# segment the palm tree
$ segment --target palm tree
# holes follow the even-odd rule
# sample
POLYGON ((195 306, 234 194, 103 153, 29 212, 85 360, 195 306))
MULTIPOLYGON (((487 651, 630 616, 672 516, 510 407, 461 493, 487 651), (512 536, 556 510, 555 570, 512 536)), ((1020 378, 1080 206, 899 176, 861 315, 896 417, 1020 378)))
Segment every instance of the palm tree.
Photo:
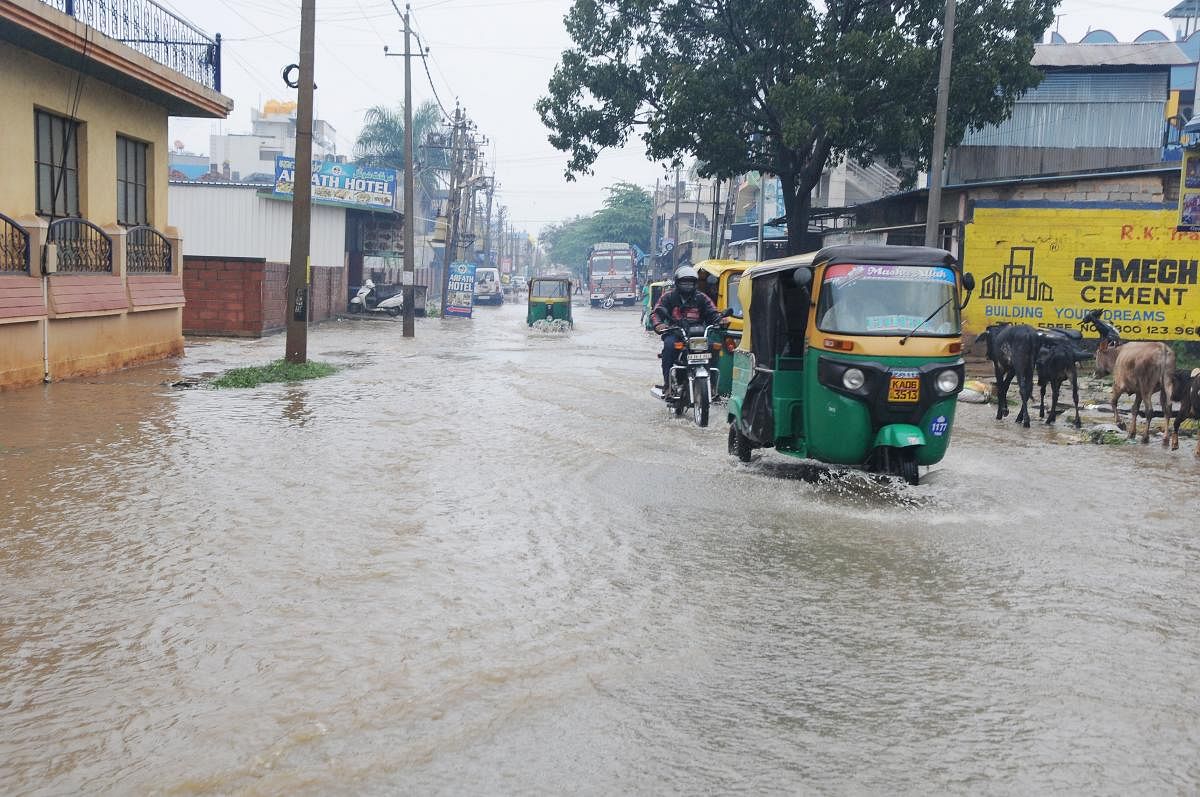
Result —
MULTIPOLYGON (((442 114, 436 102, 427 100, 416 107, 413 114, 414 180, 419 196, 420 215, 427 220, 431 218, 434 199, 442 185, 441 173, 448 171, 450 159, 447 149, 428 146, 428 137, 442 125, 442 114)), ((364 165, 392 168, 403 173, 404 161, 404 116, 403 107, 374 106, 366 111, 363 126, 357 138, 354 149, 354 159, 364 165)))

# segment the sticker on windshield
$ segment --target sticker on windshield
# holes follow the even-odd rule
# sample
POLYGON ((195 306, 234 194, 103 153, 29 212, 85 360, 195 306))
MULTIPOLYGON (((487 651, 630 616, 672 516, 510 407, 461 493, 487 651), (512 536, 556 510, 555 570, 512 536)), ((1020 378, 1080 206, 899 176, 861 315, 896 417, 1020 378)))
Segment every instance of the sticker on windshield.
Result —
POLYGON ((909 331, 921 324, 924 318, 920 316, 898 315, 889 315, 867 316, 866 321, 866 331, 871 332, 894 331, 909 331))
POLYGON ((823 281, 839 287, 862 280, 881 280, 915 282, 955 283, 954 273, 950 268, 940 267, 838 264, 827 268, 823 281))

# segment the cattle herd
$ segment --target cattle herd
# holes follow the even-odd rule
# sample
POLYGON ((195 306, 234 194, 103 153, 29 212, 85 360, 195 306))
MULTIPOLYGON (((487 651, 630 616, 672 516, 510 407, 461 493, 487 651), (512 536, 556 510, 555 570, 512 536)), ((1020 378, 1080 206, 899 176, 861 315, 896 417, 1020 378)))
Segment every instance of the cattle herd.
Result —
MULTIPOLYGON (((1008 415, 1007 391, 1013 380, 1017 380, 1021 406, 1016 420, 1026 428, 1030 426, 1029 402, 1032 398, 1035 375, 1041 395, 1040 417, 1052 424, 1058 415, 1058 396, 1063 383, 1069 380, 1075 412, 1073 424, 1080 428, 1077 364, 1094 356, 1097 376, 1113 375, 1112 411, 1119 429, 1127 429, 1117 410, 1118 398, 1128 393, 1134 397, 1128 432, 1130 440, 1136 437, 1138 414, 1144 402, 1146 419, 1142 442, 1149 443, 1154 394, 1159 396, 1165 423, 1163 445, 1177 450, 1179 425, 1186 418, 1200 418, 1200 368, 1192 371, 1177 370, 1175 354, 1165 343, 1125 341, 1097 310, 1087 314, 1081 325, 1093 327, 1100 334, 1100 342, 1095 354, 1082 347, 1082 335, 1078 330, 1038 329, 1024 324, 997 324, 988 327, 976 340, 986 342, 987 356, 994 366, 998 404, 996 418, 1000 419, 1008 415), (1046 387, 1051 389, 1052 403, 1048 418, 1045 409, 1046 387), (1172 428, 1173 402, 1181 404, 1172 428)), ((1200 457, 1200 438, 1199 434, 1195 455, 1200 457)))

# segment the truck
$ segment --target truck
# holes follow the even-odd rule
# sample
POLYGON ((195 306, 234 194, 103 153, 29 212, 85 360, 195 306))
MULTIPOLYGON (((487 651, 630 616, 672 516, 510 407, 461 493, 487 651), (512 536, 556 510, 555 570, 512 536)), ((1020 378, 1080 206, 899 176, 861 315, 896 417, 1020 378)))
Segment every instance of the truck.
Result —
POLYGON ((587 270, 589 285, 589 298, 591 307, 609 306, 620 304, 624 306, 633 306, 638 297, 636 254, 634 247, 626 243, 601 242, 592 245, 589 251, 587 263, 587 270), (608 304, 610 298, 612 303, 608 304))

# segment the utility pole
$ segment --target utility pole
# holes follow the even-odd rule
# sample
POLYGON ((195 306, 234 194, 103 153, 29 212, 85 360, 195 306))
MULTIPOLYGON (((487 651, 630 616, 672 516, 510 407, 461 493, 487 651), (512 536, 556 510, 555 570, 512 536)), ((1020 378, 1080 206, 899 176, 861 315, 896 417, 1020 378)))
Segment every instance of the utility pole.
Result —
POLYGON ((655 244, 657 229, 659 190, 659 180, 657 177, 653 196, 648 248, 647 257, 647 266, 646 271, 648 277, 650 274, 652 261, 654 256, 657 252, 657 248, 655 244))
POLYGON ((403 318, 403 337, 415 337, 415 278, 414 255, 415 244, 414 229, 415 214, 414 165, 410 33, 410 6, 406 4, 404 18, 404 74, 405 78, 404 93, 404 160, 404 270, 402 281, 404 295, 403 318))
POLYGON ((764 226, 765 204, 765 175, 760 170, 759 175, 759 187, 757 211, 757 261, 762 262, 764 258, 764 226))
POLYGON ((956 0, 946 0, 945 18, 936 106, 935 126, 933 148, 931 155, 931 178, 929 190, 924 246, 935 247, 939 244, 939 224, 941 212, 941 198, 945 153, 945 144, 955 21, 955 10, 956 0))
POLYGON ((712 216, 710 222, 710 257, 715 258, 719 258, 718 241, 718 220, 720 208, 721 180, 718 176, 714 182, 714 190, 712 208, 712 216))
POLYGON ((680 245, 679 236, 680 192, 680 169, 676 166, 674 181, 674 210, 672 220, 672 256, 671 261, 673 274, 678 264, 678 252, 680 245))
POLYGON ((289 306, 286 310, 286 361, 293 363, 305 363, 307 359, 308 281, 309 277, 311 220, 313 103, 315 54, 315 0, 301 0, 300 56, 299 63, 294 188, 292 215, 292 235, 288 279, 289 306))
POLYGON ((451 265, 456 258, 457 241, 458 187, 460 163, 459 156, 459 141, 462 122, 462 112, 460 107, 456 106, 455 115, 451 137, 451 174, 446 207, 447 233, 443 257, 442 284, 442 314, 444 318, 448 300, 448 288, 451 265))
MULTIPOLYGON (((487 197, 485 221, 483 233, 483 250, 485 261, 487 261, 487 265, 492 265, 491 258, 491 242, 492 212, 494 189, 494 181, 495 177, 494 172, 487 182, 487 197)), ((496 267, 501 266, 497 257, 496 267)))

